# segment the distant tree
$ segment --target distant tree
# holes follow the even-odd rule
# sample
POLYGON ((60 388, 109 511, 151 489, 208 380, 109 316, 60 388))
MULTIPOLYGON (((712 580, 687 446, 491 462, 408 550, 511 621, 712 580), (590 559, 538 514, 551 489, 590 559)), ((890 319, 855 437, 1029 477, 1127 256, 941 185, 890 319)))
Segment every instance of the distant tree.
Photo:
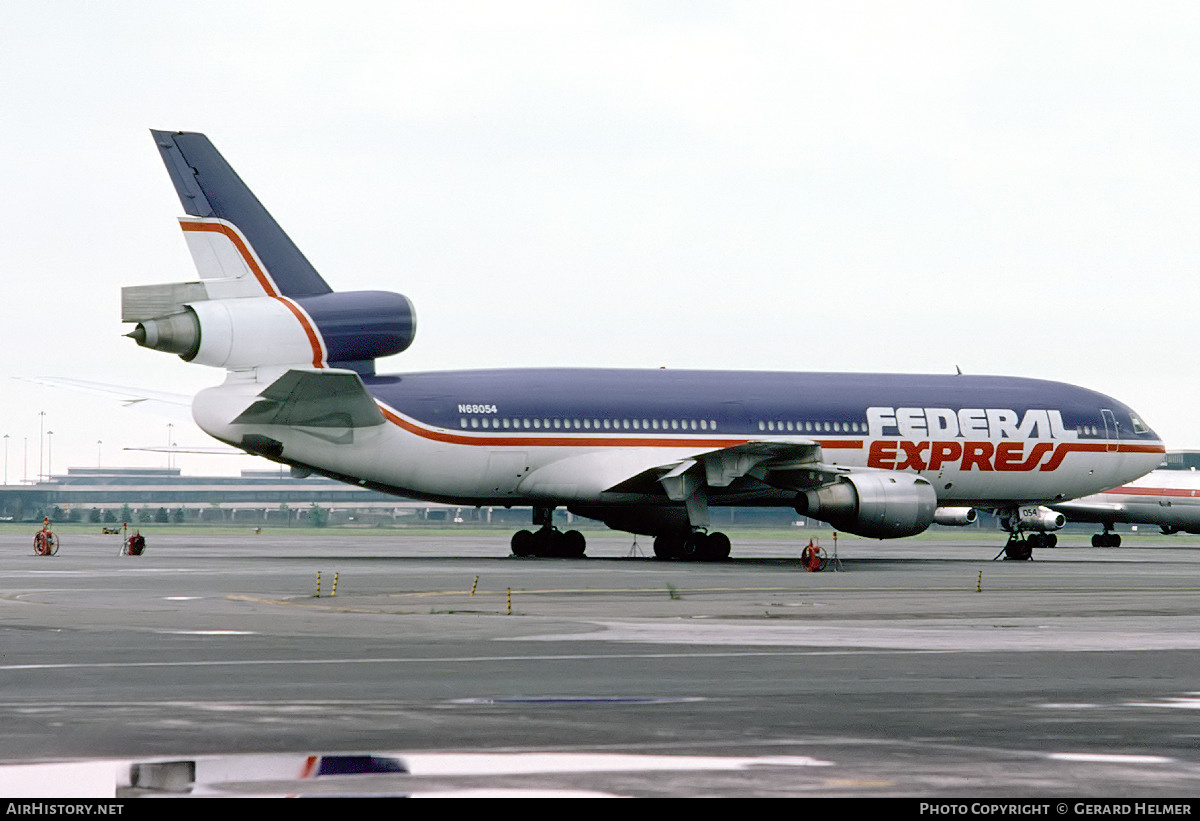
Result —
POLYGON ((90 509, 88 516, 88 521, 91 523, 100 523, 102 518, 101 512, 99 508, 94 507, 90 509))
POLYGON ((170 520, 168 512, 165 507, 160 507, 154 515, 154 521, 158 523, 168 523, 170 520))
POLYGON ((122 505, 120 516, 120 521, 123 523, 128 523, 133 521, 133 513, 130 505, 127 503, 122 505))
POLYGON ((177 507, 172 513, 172 517, 171 519, 173 523, 180 524, 185 521, 185 510, 181 507, 177 507))
POLYGON ((311 503, 307 515, 310 526, 317 527, 325 527, 328 523, 328 511, 320 507, 315 503, 311 503))
POLYGON ((102 517, 103 523, 117 523, 117 518, 116 514, 111 509, 103 509, 102 517))
POLYGON ((138 520, 143 523, 151 523, 154 519, 154 514, 148 509, 143 508, 138 511, 138 520))
POLYGON ((71 508, 66 511, 65 520, 69 522, 77 522, 81 521, 81 514, 79 508, 71 508))

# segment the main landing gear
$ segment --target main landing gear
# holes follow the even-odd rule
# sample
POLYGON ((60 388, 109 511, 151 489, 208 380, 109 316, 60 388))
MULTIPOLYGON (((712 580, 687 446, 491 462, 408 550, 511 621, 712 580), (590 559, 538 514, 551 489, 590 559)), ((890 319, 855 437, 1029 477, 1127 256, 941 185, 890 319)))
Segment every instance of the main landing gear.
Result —
POLYGON ((1091 543, 1093 547, 1120 547, 1121 543, 1121 538, 1119 534, 1112 532, 1110 527, 1105 524, 1103 533, 1095 534, 1091 538, 1091 543))
POLYGON ((1032 549, 1037 548, 1054 548, 1057 544, 1057 535, 1052 533, 1032 533, 1022 539, 1018 533, 1011 534, 1002 552, 1005 560, 1032 560, 1032 549))
POLYGON ((1057 535, 1053 533, 1032 533, 1022 539, 1018 533, 1011 533, 1002 553, 1006 560, 1031 560, 1033 548, 1054 548, 1057 544, 1057 535))
POLYGON ((653 546, 655 557, 659 559, 676 559, 690 561, 720 561, 728 558, 731 550, 730 538, 720 532, 689 531, 660 534, 654 538, 653 546))
POLYGON ((533 508, 533 523, 540 526, 536 531, 522 530, 514 534, 511 540, 511 548, 514 555, 521 557, 583 558, 586 550, 586 539, 578 530, 560 531, 552 525, 553 508, 533 508))

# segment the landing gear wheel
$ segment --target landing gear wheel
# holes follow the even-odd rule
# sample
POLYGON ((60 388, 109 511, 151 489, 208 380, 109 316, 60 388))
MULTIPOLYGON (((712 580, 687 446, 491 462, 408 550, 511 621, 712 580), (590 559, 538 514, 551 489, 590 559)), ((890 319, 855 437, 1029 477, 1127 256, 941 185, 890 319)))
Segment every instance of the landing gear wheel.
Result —
POLYGON ((559 534, 559 539, 557 540, 558 554, 565 558, 581 558, 585 557, 586 543, 585 537, 578 530, 571 530, 564 533, 559 534))
POLYGON ((694 561, 699 559, 703 555, 708 539, 707 534, 699 532, 693 532, 686 535, 683 539, 680 547, 679 558, 689 561, 694 561))
POLYGON ((698 557, 702 561, 723 561, 729 557, 731 550, 731 543, 728 537, 720 532, 708 533, 698 557))
POLYGON ((1091 538, 1092 547, 1119 547, 1121 543, 1121 539, 1120 535, 1116 533, 1105 532, 1100 534, 1094 534, 1091 538))
POLYGON ((526 557, 534 555, 535 543, 534 534, 527 530, 522 530, 515 533, 511 540, 511 545, 512 553, 519 557, 526 557))
POLYGON ((662 560, 666 560, 682 558, 682 547, 683 539, 679 534, 670 533, 657 535, 654 539, 653 548, 655 558, 662 560))

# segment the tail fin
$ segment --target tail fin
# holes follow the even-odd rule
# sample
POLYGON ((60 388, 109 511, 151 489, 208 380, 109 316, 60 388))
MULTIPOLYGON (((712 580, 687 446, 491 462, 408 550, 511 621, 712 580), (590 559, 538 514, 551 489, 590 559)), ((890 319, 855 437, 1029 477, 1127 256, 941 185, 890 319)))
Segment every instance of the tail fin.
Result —
POLYGON ((206 279, 223 279, 251 272, 266 295, 296 298, 332 293, 329 286, 203 133, 151 131, 185 211, 192 218, 182 218, 181 223, 201 276, 206 279))

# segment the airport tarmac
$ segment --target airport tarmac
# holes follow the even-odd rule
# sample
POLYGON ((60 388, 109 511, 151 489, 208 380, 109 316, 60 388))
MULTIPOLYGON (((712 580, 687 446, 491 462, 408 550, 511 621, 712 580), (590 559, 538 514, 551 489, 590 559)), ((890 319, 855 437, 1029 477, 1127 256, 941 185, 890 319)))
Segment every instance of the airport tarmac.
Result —
POLYGON ((57 557, 35 557, 30 528, 0 531, 0 717, 0 795, 466 795, 1054 797, 1167 798, 1200 794, 1200 537, 1177 536, 1146 547, 1091 548, 1083 534, 1026 562, 994 561, 1004 536, 977 532, 961 539, 840 540, 840 569, 810 574, 799 566, 800 538, 735 538, 733 560, 719 564, 661 563, 621 534, 590 533, 587 560, 519 559, 507 555, 507 533, 452 535, 361 534, 147 534, 147 552, 137 557, 119 555, 119 537, 66 532, 57 557))

